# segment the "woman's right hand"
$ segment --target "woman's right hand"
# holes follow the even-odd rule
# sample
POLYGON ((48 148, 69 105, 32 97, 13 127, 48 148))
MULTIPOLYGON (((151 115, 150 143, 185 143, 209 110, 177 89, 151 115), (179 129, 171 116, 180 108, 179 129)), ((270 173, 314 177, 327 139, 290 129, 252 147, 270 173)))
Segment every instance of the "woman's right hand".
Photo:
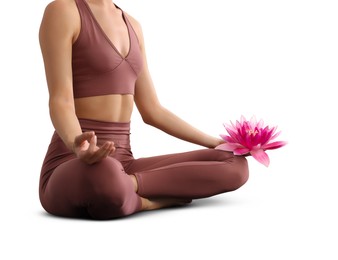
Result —
POLYGON ((93 164, 100 161, 101 160, 114 153, 116 149, 114 143, 112 142, 106 142, 100 147, 97 146, 97 137, 93 131, 89 131, 91 132, 85 132, 75 138, 73 145, 73 151, 77 156, 77 157, 83 161, 88 164, 93 164))

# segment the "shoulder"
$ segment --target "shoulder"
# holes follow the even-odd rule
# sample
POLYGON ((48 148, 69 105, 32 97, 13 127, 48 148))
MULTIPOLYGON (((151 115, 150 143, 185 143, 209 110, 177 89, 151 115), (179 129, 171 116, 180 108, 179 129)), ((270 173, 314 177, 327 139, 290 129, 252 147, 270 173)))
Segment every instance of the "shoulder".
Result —
POLYGON ((63 35, 67 34, 73 36, 78 29, 80 19, 75 0, 54 0, 49 3, 45 8, 41 24, 40 30, 50 34, 54 34, 59 33, 63 35))
POLYGON ((69 11, 70 8, 76 5, 75 0, 53 0, 46 5, 45 10, 45 11, 56 12, 56 11, 64 13, 65 12, 69 11))
POLYGON ((77 10, 75 0, 55 0, 50 2, 49 2, 45 8, 44 13, 44 18, 50 18, 54 20, 56 19, 61 21, 62 20, 66 19, 67 20, 74 18, 74 14, 76 14, 77 10))

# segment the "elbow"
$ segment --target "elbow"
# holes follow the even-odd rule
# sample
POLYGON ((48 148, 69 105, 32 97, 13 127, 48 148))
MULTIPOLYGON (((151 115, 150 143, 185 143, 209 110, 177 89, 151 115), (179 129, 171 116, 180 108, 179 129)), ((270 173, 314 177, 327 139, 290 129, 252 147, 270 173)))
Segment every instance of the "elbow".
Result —
POLYGON ((75 111, 74 101, 72 99, 62 98, 50 98, 49 101, 49 111, 51 115, 60 114, 64 113, 66 111, 75 111))
POLYGON ((148 115, 141 115, 142 119, 145 124, 153 126, 155 121, 153 117, 152 116, 147 114, 148 115))
POLYGON ((148 111, 141 113, 141 115, 142 119, 145 124, 150 125, 155 127, 159 125, 159 122, 162 117, 163 108, 160 106, 158 107, 154 107, 153 109, 149 109, 148 111))

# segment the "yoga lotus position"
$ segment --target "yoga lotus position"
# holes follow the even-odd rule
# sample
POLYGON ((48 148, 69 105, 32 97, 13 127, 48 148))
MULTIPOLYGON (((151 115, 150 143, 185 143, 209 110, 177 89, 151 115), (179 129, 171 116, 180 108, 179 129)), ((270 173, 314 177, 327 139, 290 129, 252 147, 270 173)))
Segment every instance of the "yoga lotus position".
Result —
POLYGON ((50 117, 55 129, 42 165, 39 188, 40 201, 44 209, 52 215, 74 218, 109 219, 124 217, 142 211, 184 205, 196 199, 204 198, 235 190, 242 186, 248 179, 248 167, 246 158, 242 156, 234 156, 233 153, 214 149, 218 145, 225 141, 201 132, 162 106, 159 101, 148 69, 144 41, 140 23, 110 0, 54 0, 46 6, 40 27, 39 36, 49 94, 49 105, 50 117), (133 158, 130 142, 130 123, 134 102, 144 122, 161 130, 175 137, 204 147, 197 150, 145 158, 133 158))

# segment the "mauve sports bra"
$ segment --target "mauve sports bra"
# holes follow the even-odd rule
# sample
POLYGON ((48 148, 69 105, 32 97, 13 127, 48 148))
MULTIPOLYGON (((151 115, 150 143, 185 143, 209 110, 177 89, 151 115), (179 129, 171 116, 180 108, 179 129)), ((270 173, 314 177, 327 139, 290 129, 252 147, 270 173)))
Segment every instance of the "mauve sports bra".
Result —
POLYGON ((75 98, 114 94, 134 94, 136 79, 142 67, 142 59, 138 40, 136 34, 126 16, 122 10, 122 15, 128 30, 129 38, 129 52, 124 58, 109 39, 95 18, 89 6, 85 0, 75 0, 78 8, 81 19, 81 31, 76 41, 73 45, 72 50, 73 89, 74 97, 75 98))

